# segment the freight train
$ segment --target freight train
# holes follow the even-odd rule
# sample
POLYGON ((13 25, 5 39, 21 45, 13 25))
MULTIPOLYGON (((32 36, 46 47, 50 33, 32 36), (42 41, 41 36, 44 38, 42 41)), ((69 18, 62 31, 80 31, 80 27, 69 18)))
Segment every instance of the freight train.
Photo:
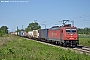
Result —
POLYGON ((54 26, 48 29, 43 29, 35 30, 27 32, 23 31, 22 31, 18 34, 23 37, 27 37, 27 38, 39 40, 48 41, 52 43, 52 42, 62 46, 71 46, 75 47, 75 46, 79 45, 79 41, 77 28, 75 26, 71 26, 71 24, 65 24, 65 22, 64 21, 66 21, 67 23, 68 20, 63 20, 63 24, 62 26, 54 26))

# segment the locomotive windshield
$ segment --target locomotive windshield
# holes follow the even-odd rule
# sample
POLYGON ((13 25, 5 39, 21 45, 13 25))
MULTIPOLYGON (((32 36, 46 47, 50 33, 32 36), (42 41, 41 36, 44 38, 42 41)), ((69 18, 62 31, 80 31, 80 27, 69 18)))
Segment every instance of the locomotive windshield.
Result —
POLYGON ((76 29, 72 29, 72 32, 75 33, 76 31, 76 29))
POLYGON ((66 29, 66 32, 69 33, 70 31, 70 29, 66 29))
POLYGON ((67 34, 68 33, 72 33, 70 32, 75 33, 76 31, 76 29, 66 29, 67 34))

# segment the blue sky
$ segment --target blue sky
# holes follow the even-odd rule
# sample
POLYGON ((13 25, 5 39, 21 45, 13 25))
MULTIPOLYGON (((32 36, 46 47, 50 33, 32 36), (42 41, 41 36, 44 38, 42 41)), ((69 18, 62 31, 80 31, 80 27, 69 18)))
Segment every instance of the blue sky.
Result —
MULTIPOLYGON (((17 26, 18 26, 20 30, 21 29, 23 24, 23 28, 26 28, 27 27, 29 23, 33 22, 34 20, 38 20, 37 21, 42 27, 43 28, 45 27, 41 24, 46 24, 46 27, 49 28, 56 24, 58 25, 62 25, 63 24, 57 21, 60 21, 65 19, 74 20, 74 25, 79 28, 90 27, 90 19, 89 21, 90 17, 90 0, 27 0, 28 2, 22 2, 24 3, 18 2, 19 3, 11 2, 7 3, 3 2, 1 3, 0 1, 0 26, 6 25, 6 27, 7 25, 10 31, 15 31, 17 26), (44 22, 45 21, 47 22, 44 22)), ((15 1, 13 0, 8 0, 11 1, 15 1)), ((26 0, 22 0, 22 1, 26 1, 26 0)), ((18 1, 20 0, 15 0, 18 1)))

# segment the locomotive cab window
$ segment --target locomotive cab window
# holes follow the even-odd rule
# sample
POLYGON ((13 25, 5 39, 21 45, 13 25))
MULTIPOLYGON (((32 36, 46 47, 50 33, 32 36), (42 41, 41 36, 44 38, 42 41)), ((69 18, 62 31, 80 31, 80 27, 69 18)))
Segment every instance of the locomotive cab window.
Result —
POLYGON ((66 32, 69 33, 76 33, 76 29, 66 29, 66 32))
POLYGON ((66 29, 66 32, 69 33, 70 33, 70 29, 66 29))
POLYGON ((76 29, 72 29, 72 33, 75 33, 76 31, 76 29))

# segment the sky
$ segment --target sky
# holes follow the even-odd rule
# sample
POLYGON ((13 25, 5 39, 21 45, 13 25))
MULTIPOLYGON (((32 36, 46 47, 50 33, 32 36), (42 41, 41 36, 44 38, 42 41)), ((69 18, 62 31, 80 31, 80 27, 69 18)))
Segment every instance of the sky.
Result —
POLYGON ((22 28, 22 24, 24 29, 29 25, 29 23, 35 22, 33 21, 36 20, 42 28, 45 28, 45 26, 43 24, 47 25, 46 26, 46 28, 51 28, 51 27, 55 25, 60 25, 58 26, 62 25, 62 23, 58 21, 66 20, 70 20, 72 21, 73 19, 74 23, 74 26, 78 27, 76 28, 80 28, 89 27, 90 29, 90 0, 0 0, 0 27, 3 26, 3 25, 8 27, 10 31, 15 31, 17 29, 17 25, 20 30, 22 28), (3 1, 10 1, 8 2, 1 2, 3 1), (20 2, 23 1, 25 2, 20 2))

